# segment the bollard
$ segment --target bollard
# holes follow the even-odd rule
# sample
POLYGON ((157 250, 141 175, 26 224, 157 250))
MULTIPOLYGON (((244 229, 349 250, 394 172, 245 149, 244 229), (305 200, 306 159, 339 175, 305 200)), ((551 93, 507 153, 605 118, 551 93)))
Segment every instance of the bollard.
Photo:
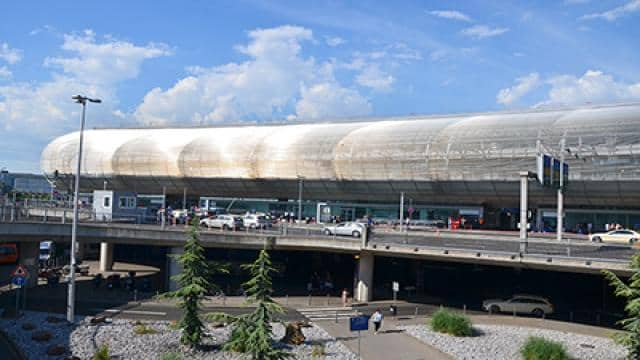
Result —
POLYGON ((335 323, 338 323, 338 310, 336 310, 335 313, 335 323))
POLYGON ((418 317, 418 307, 416 306, 415 308, 414 319, 418 317))
POLYGON ((330 294, 327 294, 326 301, 326 305, 329 305, 330 301, 330 294))
POLYGON ((467 310, 466 304, 463 304, 463 315, 466 315, 466 308, 467 310))
POLYGON ((308 298, 308 305, 310 306, 312 301, 312 297, 311 293, 309 293, 308 298))

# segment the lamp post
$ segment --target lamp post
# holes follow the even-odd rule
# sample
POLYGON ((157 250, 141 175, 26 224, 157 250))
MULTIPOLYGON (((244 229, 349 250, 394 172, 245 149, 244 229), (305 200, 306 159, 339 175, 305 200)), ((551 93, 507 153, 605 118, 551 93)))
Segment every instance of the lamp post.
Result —
POLYGON ((94 99, 79 95, 71 97, 75 102, 82 105, 82 112, 79 139, 77 165, 75 177, 74 197, 73 212, 72 231, 70 255, 70 273, 68 291, 67 316, 67 321, 73 324, 75 315, 75 281, 76 263, 77 233, 78 211, 79 187, 81 166, 83 145, 83 133, 85 124, 86 106, 87 102, 101 103, 101 99, 94 99))

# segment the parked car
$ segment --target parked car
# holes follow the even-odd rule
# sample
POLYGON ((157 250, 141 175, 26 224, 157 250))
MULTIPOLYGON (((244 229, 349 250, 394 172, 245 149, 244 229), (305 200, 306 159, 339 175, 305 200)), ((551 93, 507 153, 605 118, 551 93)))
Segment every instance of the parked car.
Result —
POLYGON ((243 225, 245 228, 256 229, 265 229, 271 227, 272 223, 263 215, 253 214, 248 214, 243 217, 243 225))
POLYGON ((597 233, 590 235, 590 240, 593 242, 607 242, 620 243, 633 244, 637 242, 640 238, 640 234, 632 230, 621 229, 623 230, 615 230, 604 233, 597 233))
POLYGON ((213 216, 200 220, 200 225, 205 226, 211 228, 219 228, 227 230, 235 230, 243 228, 243 222, 242 218, 238 216, 228 215, 221 215, 213 216))
POLYGON ((360 223, 354 222, 344 222, 338 224, 334 226, 325 226, 322 230, 325 235, 343 235, 356 237, 360 237, 366 230, 365 225, 360 223))
POLYGON ((501 299, 491 299, 483 301, 482 306, 483 309, 492 313, 506 312, 510 313, 527 314, 531 314, 540 317, 554 313, 554 307, 549 300, 543 297, 532 295, 524 295, 515 295, 509 299, 505 300, 501 299))

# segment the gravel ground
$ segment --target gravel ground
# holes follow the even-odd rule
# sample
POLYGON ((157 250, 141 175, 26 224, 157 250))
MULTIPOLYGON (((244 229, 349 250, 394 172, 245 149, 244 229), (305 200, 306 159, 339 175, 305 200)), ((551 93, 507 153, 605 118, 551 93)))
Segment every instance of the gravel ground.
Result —
MULTIPOLYGON (((216 348, 226 340, 230 332, 230 328, 208 328, 206 333, 210 336, 204 341, 209 351, 194 351, 179 344, 180 331, 169 328, 169 323, 164 321, 142 322, 146 326, 155 330, 156 334, 137 335, 133 331, 136 322, 117 319, 108 324, 90 325, 87 318, 78 318, 79 323, 73 328, 65 323, 50 323, 46 321, 47 313, 28 312, 17 321, 0 319, 0 327, 8 333, 29 359, 54 359, 46 355, 47 348, 56 344, 62 344, 70 348, 73 354, 83 359, 90 359, 97 347, 107 343, 111 355, 118 359, 160 359, 164 353, 171 352, 181 353, 184 359, 242 359, 240 354, 220 351, 216 348), (46 342, 38 342, 31 340, 32 331, 46 330, 52 334, 52 339, 46 342), (33 330, 24 330, 21 325, 28 322, 34 324, 37 328, 33 330)), ((284 346, 298 359, 311 359, 314 345, 324 345, 325 359, 336 360, 353 360, 358 359, 348 348, 317 325, 302 329, 306 339, 305 343, 297 346, 284 346)), ((284 326, 274 323, 274 338, 280 339, 284 334, 284 326)))
POLYGON ((519 352, 521 347, 529 336, 538 336, 563 343, 573 359, 588 360, 620 360, 625 359, 627 353, 625 349, 614 343, 611 339, 543 329, 524 327, 493 325, 474 325, 474 329, 478 332, 478 336, 468 337, 456 337, 434 332, 425 325, 415 325, 411 326, 399 326, 408 334, 460 360, 494 360, 498 359, 511 360, 521 359, 519 352))

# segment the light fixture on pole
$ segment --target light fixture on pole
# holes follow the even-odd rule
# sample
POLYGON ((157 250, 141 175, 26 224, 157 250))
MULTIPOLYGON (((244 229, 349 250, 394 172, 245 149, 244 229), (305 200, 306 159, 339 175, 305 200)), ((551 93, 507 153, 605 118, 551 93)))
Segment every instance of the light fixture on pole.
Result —
POLYGON ((97 103, 101 103, 101 99, 94 99, 79 95, 71 97, 75 102, 82 105, 82 112, 79 139, 77 165, 75 177, 74 197, 73 212, 72 231, 70 255, 70 270, 68 292, 67 315, 67 321, 73 324, 75 315, 75 284, 76 262, 77 234, 78 210, 79 188, 81 165, 83 146, 83 133, 85 124, 86 106, 87 102, 97 103))

